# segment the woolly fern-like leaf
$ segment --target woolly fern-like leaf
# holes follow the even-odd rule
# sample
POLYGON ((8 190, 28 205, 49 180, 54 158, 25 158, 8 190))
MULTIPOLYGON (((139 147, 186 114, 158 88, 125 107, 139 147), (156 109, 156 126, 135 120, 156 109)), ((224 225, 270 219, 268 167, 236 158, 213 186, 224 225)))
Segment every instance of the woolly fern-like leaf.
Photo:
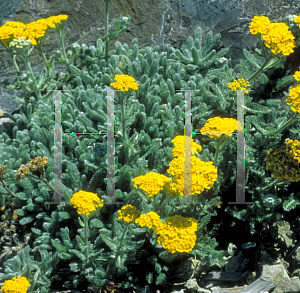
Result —
POLYGON ((291 194, 288 199, 283 202, 283 209, 286 211, 291 211, 291 210, 296 208, 300 203, 300 201, 299 200, 294 198, 293 194, 291 194))

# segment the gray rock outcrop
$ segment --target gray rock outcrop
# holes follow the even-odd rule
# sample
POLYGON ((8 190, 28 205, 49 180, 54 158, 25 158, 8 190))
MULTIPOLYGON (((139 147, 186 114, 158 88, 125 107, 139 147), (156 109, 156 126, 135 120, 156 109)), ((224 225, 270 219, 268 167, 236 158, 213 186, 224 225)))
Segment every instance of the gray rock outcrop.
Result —
MULTIPOLYGON (((242 52, 243 48, 260 47, 259 43, 256 37, 250 33, 249 25, 254 16, 268 16, 271 22, 283 21, 286 14, 298 14, 300 10, 300 4, 298 0, 231 0, 227 1, 221 0, 184 0, 146 0, 142 1, 122 0, 110 0, 109 11, 110 33, 113 29, 113 18, 130 15, 132 20, 126 32, 119 36, 110 43, 109 50, 113 50, 115 41, 130 44, 134 37, 138 39, 140 49, 150 46, 160 45, 160 53, 166 44, 170 44, 175 48, 180 49, 189 36, 194 36, 194 30, 200 25, 203 31, 203 41, 207 33, 211 30, 214 34, 221 33, 220 47, 232 45, 227 57, 232 59, 232 67, 245 57, 242 52)), ((68 29, 70 34, 64 39, 66 50, 70 49, 70 45, 76 42, 80 44, 84 43, 89 46, 96 44, 96 40, 104 37, 105 31, 104 14, 106 1, 84 0, 12 0, 0 2, 0 26, 9 21, 18 21, 27 23, 54 15, 65 14, 69 16, 65 29, 65 33, 68 29)), ((24 90, 7 90, 3 84, 9 84, 15 79, 16 71, 9 55, 5 52, 0 52, 0 108, 4 110, 6 106, 9 112, 19 105, 13 100, 13 96, 21 96, 24 90)), ((51 30, 46 33, 51 39, 44 45, 44 51, 47 58, 60 48, 59 39, 55 31, 51 30)), ((44 65, 41 57, 38 53, 30 59, 34 73, 41 70, 44 65)), ((66 72, 63 64, 55 63, 55 69, 60 72, 66 72)), ((25 65, 19 64, 20 70, 25 70, 25 65)))

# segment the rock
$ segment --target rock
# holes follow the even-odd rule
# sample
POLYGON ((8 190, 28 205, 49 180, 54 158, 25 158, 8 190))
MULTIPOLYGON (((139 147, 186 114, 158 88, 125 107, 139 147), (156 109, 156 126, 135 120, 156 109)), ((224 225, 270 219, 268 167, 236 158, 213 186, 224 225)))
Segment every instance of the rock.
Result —
POLYGON ((282 263, 271 265, 264 262, 260 264, 260 266, 261 276, 271 281, 276 285, 278 284, 280 280, 285 279, 290 279, 284 266, 282 263))
POLYGON ((192 292, 193 292, 197 291, 198 287, 197 281, 194 277, 193 279, 188 280, 185 285, 185 287, 191 291, 192 292))
POLYGON ((294 233, 290 230, 290 226, 288 222, 284 221, 279 221, 281 222, 274 223, 270 228, 270 233, 276 240, 278 239, 279 248, 280 247, 286 249, 291 249, 293 244, 294 237, 294 233))
POLYGON ((200 269, 201 262, 200 261, 195 259, 192 257, 187 260, 180 263, 175 273, 176 277, 180 278, 185 280, 190 279, 193 274, 194 270, 195 271, 194 276, 198 276, 200 269))
MULTIPOLYGON (((214 34, 221 33, 220 49, 224 44, 225 47, 232 46, 226 58, 231 58, 233 67, 239 63, 239 59, 244 59, 243 48, 260 47, 259 42, 256 36, 252 35, 248 26, 255 15, 268 17, 273 22, 283 22, 286 14, 298 15, 300 4, 298 0, 285 1, 281 0, 271 2, 255 0, 244 1, 234 0, 224 1, 220 0, 194 1, 145 0, 141 2, 137 1, 125 1, 111 0, 109 4, 109 32, 113 30, 113 18, 130 15, 132 20, 126 32, 111 41, 109 45, 109 50, 113 50, 116 41, 129 44, 134 38, 138 39, 139 49, 151 46, 160 45, 159 53, 167 43, 177 49, 181 49, 181 45, 185 43, 189 36, 194 36, 194 31, 199 25, 203 30, 203 41, 210 30, 214 34)), ((70 31, 63 41, 67 52, 71 44, 76 42, 80 44, 84 43, 88 46, 95 45, 97 40, 105 35, 104 13, 105 9, 105 1, 83 0, 73 0, 65 1, 55 0, 49 1, 43 0, 39 1, 25 0, 0 1, 0 26, 9 21, 19 21, 26 24, 38 19, 61 14, 69 15, 65 28, 65 32, 70 31)), ((9 94, 3 84, 4 80, 16 77, 16 70, 8 53, 1 51, 0 56, 0 81, 1 85, 0 98, 0 108, 4 105, 3 96, 13 99, 13 95, 20 96, 21 92, 15 91, 9 94)), ((57 49, 61 49, 57 33, 53 30, 48 30, 47 35, 49 39, 42 49, 48 59, 57 49)), ((38 53, 30 59, 33 72, 40 72, 44 65, 41 57, 38 53)), ((66 72, 63 64, 55 63, 55 69, 59 72, 66 72)), ((24 64, 18 63, 21 71, 25 70, 24 64)))
POLYGON ((294 277, 290 279, 283 279, 279 281, 275 289, 272 293, 286 293, 299 292, 300 285, 300 281, 298 277, 294 277))
POLYGON ((296 256, 294 257, 293 255, 292 258, 295 259, 295 266, 298 267, 300 266, 300 247, 298 247, 296 251, 296 256))
POLYGON ((225 271, 228 272, 236 272, 241 264, 243 263, 243 259, 242 252, 239 252, 238 255, 234 256, 231 257, 227 259, 227 264, 225 266, 225 271))

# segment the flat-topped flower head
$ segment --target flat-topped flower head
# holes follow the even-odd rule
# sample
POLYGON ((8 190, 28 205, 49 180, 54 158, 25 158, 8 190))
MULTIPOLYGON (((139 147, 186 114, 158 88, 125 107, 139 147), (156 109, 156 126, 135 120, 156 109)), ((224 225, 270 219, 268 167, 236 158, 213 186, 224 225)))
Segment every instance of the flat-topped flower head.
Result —
POLYGON ((298 15, 298 16, 294 18, 294 22, 298 24, 300 28, 300 15, 298 15))
POLYGON ((52 16, 48 18, 47 17, 47 21, 51 24, 53 23, 56 24, 60 24, 58 23, 63 22, 68 19, 68 15, 58 15, 56 16, 52 16))
MULTIPOLYGON (((199 158, 192 156, 192 194, 198 193, 198 194, 202 193, 206 189, 210 189, 214 184, 217 179, 217 169, 210 160, 209 162, 201 161, 199 158)), ((177 196, 180 194, 184 197, 184 189, 185 185, 184 178, 184 173, 185 161, 183 156, 179 156, 181 157, 175 158, 171 161, 170 166, 167 172, 171 174, 173 179, 173 183, 166 183, 166 189, 167 193, 177 196)))
POLYGON ((276 23, 271 23, 268 32, 262 36, 263 40, 265 40, 265 46, 271 49, 271 52, 276 55, 277 55, 281 53, 282 55, 287 56, 295 51, 292 49, 296 47, 296 45, 294 40, 295 38, 291 31, 289 31, 289 26, 285 23, 280 23, 274 22, 276 23))
POLYGON ((273 172, 273 177, 277 179, 282 181, 283 179, 290 180, 293 182, 297 182, 300 181, 300 141, 296 140, 289 140, 282 145, 280 149, 274 150, 273 149, 268 152, 266 156, 266 170, 273 172))
POLYGON ((126 75, 116 75, 115 78, 116 82, 109 85, 115 87, 116 89, 124 91, 124 90, 127 91, 130 89, 137 90, 138 88, 138 84, 133 77, 126 75))
POLYGON ((87 216, 92 212, 96 210, 96 208, 100 208, 104 205, 100 203, 105 201, 101 200, 95 193, 87 192, 80 190, 78 191, 80 192, 75 193, 71 199, 70 198, 70 202, 73 206, 73 207, 77 208, 77 212, 80 214, 86 214, 87 216))
POLYGON ((17 277, 12 278, 12 280, 6 280, 1 288, 1 292, 4 293, 26 293, 30 285, 26 277, 17 276, 19 277, 15 278, 17 277))
POLYGON ((172 179, 165 176, 164 175, 152 172, 150 172, 145 175, 142 175, 137 177, 132 180, 134 183, 134 187, 135 187, 139 186, 141 189, 145 191, 148 197, 152 197, 162 191, 166 183, 170 182, 173 180, 172 179))
POLYGON ((121 208, 121 210, 118 210, 119 215, 118 219, 127 222, 133 222, 138 219, 141 215, 141 212, 135 207, 130 204, 127 205, 121 208))
POLYGON ((180 252, 180 253, 187 252, 191 252, 196 243, 197 237, 195 233, 198 228, 198 224, 196 220, 192 218, 186 218, 179 215, 176 215, 172 217, 168 217, 164 223, 157 227, 155 227, 154 232, 158 235, 157 242, 160 244, 171 253, 180 252))
POLYGON ((291 109, 293 112, 297 112, 300 113, 300 84, 297 85, 289 90, 289 96, 286 100, 287 105, 292 105, 291 109))
POLYGON ((0 27, 0 39, 5 46, 9 45, 8 44, 12 39, 22 37, 25 28, 25 24, 21 22, 17 22, 11 21, 6 23, 0 27))
POLYGON ((228 88, 231 90, 246 90, 245 92, 245 94, 249 93, 246 89, 247 87, 249 88, 250 86, 249 81, 245 81, 243 77, 242 79, 238 79, 238 81, 234 80, 234 82, 230 83, 228 83, 228 88))
POLYGON ((215 137, 213 136, 219 137, 223 134, 221 133, 226 133, 225 137, 230 137, 233 135, 229 133, 231 133, 237 130, 241 132, 242 128, 241 123, 235 119, 231 118, 220 118, 220 116, 219 116, 208 119, 207 122, 201 130, 200 129, 201 134, 205 134, 216 133, 208 136, 211 138, 215 137))
POLYGON ((255 35, 256 34, 265 34, 268 32, 270 24, 270 21, 268 17, 264 16, 254 16, 251 23, 249 27, 250 29, 250 33, 255 35))
MULTIPOLYGON (((176 136, 172 141, 172 142, 175 146, 172 151, 172 153, 174 157, 178 157, 185 154, 185 136, 179 135, 180 136, 176 136)), ((195 142, 194 141, 191 137, 191 144, 192 154, 194 154, 200 152, 201 152, 202 148, 200 145, 195 142)))
POLYGON ((145 227, 145 226, 149 228, 150 229, 154 226, 159 227, 161 224, 160 216, 156 213, 152 211, 147 214, 141 214, 139 218, 135 220, 135 223, 139 224, 141 227, 145 227))
POLYGON ((32 45, 37 45, 37 41, 36 40, 43 37, 45 34, 48 28, 48 26, 43 23, 36 22, 32 22, 27 24, 26 25, 24 33, 23 31, 23 36, 26 38, 30 39, 32 43, 32 45))
POLYGON ((294 75, 292 76, 296 79, 294 80, 300 81, 300 71, 296 71, 294 75))

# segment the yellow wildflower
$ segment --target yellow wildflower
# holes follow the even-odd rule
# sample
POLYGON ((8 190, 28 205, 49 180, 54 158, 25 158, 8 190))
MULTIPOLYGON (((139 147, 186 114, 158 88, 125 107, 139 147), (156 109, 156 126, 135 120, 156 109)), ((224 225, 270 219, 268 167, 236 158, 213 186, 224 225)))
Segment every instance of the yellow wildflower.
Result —
MULTIPOLYGON (((192 156, 192 194, 198 193, 202 193, 206 189, 210 189, 213 185, 217 178, 217 170, 215 166, 213 166, 213 162, 209 161, 210 162, 201 161, 199 158, 192 156)), ((173 178, 173 183, 166 183, 166 189, 169 194, 173 194, 177 197, 179 192, 184 197, 184 161, 185 161, 183 156, 178 156, 180 157, 175 158, 171 161, 170 166, 167 172, 171 174, 173 178)))
POLYGON ((249 88, 250 86, 249 81, 245 81, 243 77, 242 79, 238 79, 238 83, 235 79, 234 82, 230 83, 228 83, 228 88, 231 90, 246 90, 245 92, 245 94, 249 93, 246 89, 247 87, 249 88))
POLYGON ((27 279, 28 278, 24 277, 18 276, 18 278, 15 277, 11 280, 6 280, 1 288, 1 292, 6 293, 26 293, 30 284, 27 279))
MULTIPOLYGON (((180 136, 176 136, 172 141, 172 142, 175 146, 175 148, 173 148, 172 153, 174 157, 178 157, 185 154, 185 136, 178 135, 180 136)), ((202 148, 200 145, 198 145, 191 137, 191 140, 192 154, 196 153, 201 152, 202 148)))
POLYGON ((120 220, 124 220, 126 222, 133 222, 140 217, 141 213, 138 209, 130 204, 127 205, 121 208, 121 210, 118 210, 119 215, 118 219, 120 220))
POLYGON ((154 232, 160 236, 157 239, 158 243, 160 244, 171 253, 180 252, 191 252, 196 243, 197 237, 195 233, 198 229, 198 225, 196 220, 192 218, 186 218, 179 215, 174 215, 176 216, 166 218, 166 221, 157 227, 155 227, 154 232))
POLYGON ((139 218, 135 220, 135 223, 139 224, 141 227, 145 227, 145 226, 149 228, 150 229, 154 226, 159 226, 161 223, 160 216, 154 212, 152 211, 147 214, 142 214, 139 218))
POLYGON ((99 208, 103 206, 103 204, 99 204, 105 200, 100 200, 100 199, 95 193, 87 192, 80 190, 78 191, 80 192, 75 193, 71 199, 70 198, 70 203, 76 208, 79 214, 84 214, 88 215, 92 212, 97 208, 99 207, 99 208))
POLYGON ((161 174, 159 174, 152 172, 150 172, 145 175, 142 175, 137 177, 132 180, 134 183, 134 187, 137 187, 139 184, 141 189, 145 191, 148 197, 152 197, 157 194, 162 190, 163 190, 165 184, 172 181, 172 179, 165 176, 161 174))
POLYGON ((292 105, 291 109, 293 112, 297 112, 300 113, 300 84, 297 85, 289 90, 289 96, 286 100, 287 105, 293 104, 292 105))
POLYGON ((296 71, 295 74, 295 75, 292 76, 296 79, 294 80, 300 81, 300 71, 296 71))
POLYGON ((115 78, 116 82, 109 85, 114 87, 117 89, 124 91, 124 90, 127 91, 131 88, 131 89, 136 90, 138 89, 138 85, 133 77, 126 75, 116 75, 115 78))
POLYGON ((266 170, 273 172, 273 177, 279 180, 287 179, 293 181, 291 182, 296 182, 300 181, 300 141, 296 140, 289 140, 282 145, 280 149, 276 150, 271 150, 267 152, 266 159, 266 170))
POLYGON ((267 33, 270 25, 270 21, 268 17, 262 16, 254 16, 251 23, 249 27, 250 29, 251 34, 259 34, 257 33, 263 34, 267 33))
POLYGON ((208 135, 211 139, 215 136, 219 137, 224 133, 228 133, 224 136, 229 137, 233 136, 231 135, 233 134, 228 134, 237 130, 241 131, 242 129, 241 123, 235 119, 231 118, 220 118, 220 116, 219 116, 208 119, 206 124, 204 126, 200 131, 202 134, 217 133, 219 134, 208 135))

